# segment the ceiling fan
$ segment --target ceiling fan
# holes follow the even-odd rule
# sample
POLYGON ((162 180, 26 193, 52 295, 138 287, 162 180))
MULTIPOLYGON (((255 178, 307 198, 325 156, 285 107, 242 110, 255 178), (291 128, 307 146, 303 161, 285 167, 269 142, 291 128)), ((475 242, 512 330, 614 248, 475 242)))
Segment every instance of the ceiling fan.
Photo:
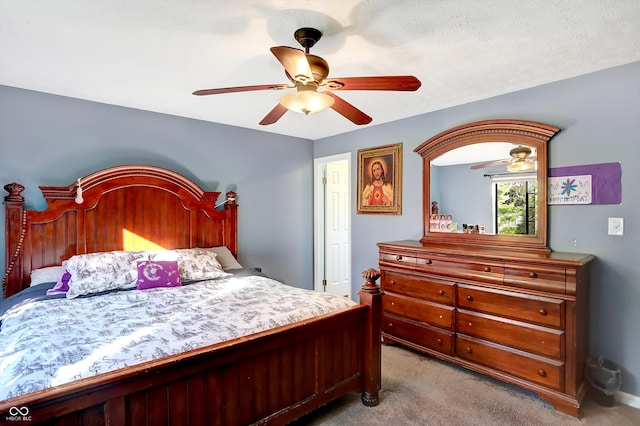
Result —
POLYGON ((357 125, 369 124, 372 118, 334 93, 339 90, 415 91, 421 86, 421 82, 414 76, 396 76, 329 78, 329 65, 323 58, 309 53, 309 49, 315 45, 322 35, 319 30, 312 28, 300 28, 294 32, 294 37, 305 50, 280 45, 269 49, 284 67, 286 76, 292 82, 288 84, 269 84, 197 90, 192 93, 196 96, 249 91, 296 89, 295 92, 291 92, 282 96, 278 104, 260 121, 260 125, 268 125, 276 122, 289 110, 307 114, 325 109, 329 107, 357 125))
POLYGON ((510 158, 478 164, 471 166, 472 170, 502 165, 506 165, 508 171, 512 172, 519 171, 517 172, 529 170, 535 167, 535 155, 531 155, 532 151, 529 147, 520 145, 511 149, 509 152, 510 158))

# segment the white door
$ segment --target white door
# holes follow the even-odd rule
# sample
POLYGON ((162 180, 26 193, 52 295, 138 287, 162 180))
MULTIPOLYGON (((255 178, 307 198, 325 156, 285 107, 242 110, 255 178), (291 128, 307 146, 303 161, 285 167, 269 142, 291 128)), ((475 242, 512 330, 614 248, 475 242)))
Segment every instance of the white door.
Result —
POLYGON ((347 297, 351 297, 350 266, 351 257, 350 244, 350 153, 338 156, 327 157, 316 162, 317 171, 316 176, 317 183, 316 206, 316 279, 315 289, 347 297))

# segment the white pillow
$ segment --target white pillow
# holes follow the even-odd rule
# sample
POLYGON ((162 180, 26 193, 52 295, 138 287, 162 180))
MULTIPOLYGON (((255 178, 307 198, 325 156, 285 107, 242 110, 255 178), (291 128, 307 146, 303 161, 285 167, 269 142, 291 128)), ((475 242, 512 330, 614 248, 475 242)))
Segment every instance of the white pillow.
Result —
POLYGON ((207 250, 212 251, 217 254, 216 259, 221 265, 223 270, 243 269, 243 267, 236 259, 231 252, 226 246, 218 246, 216 247, 212 247, 204 249, 207 250))
POLYGON ((216 259, 216 253, 211 251, 199 248, 192 248, 190 249, 182 249, 166 250, 150 254, 150 260, 157 261, 177 261, 179 266, 180 276, 183 283, 189 281, 205 279, 210 279, 230 276, 231 274, 224 272, 222 266, 216 259))
POLYGON ((30 279, 30 286, 38 285, 38 284, 50 282, 57 282, 59 278, 61 278, 65 271, 65 268, 61 266, 50 266, 52 267, 47 267, 36 269, 31 272, 30 279))
POLYGON ((142 251, 113 251, 109 252, 99 252, 72 256, 66 263, 66 269, 72 275, 68 283, 69 289, 65 297, 70 299, 83 295, 117 289, 134 288, 137 282, 137 260, 149 260, 149 253, 142 251))

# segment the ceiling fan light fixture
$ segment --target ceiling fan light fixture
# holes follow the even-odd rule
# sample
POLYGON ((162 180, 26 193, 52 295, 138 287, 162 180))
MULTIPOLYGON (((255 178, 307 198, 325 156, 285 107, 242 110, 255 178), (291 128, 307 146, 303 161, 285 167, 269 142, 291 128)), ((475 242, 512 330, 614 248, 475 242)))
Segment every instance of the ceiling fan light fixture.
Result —
POLYGON ((509 172, 520 172, 529 170, 533 168, 534 168, 535 163, 530 161, 514 161, 506 167, 509 172))
POLYGON ((318 92, 314 90, 302 90, 302 89, 295 92, 289 93, 281 97, 279 103, 289 110, 307 115, 310 113, 319 112, 333 105, 334 99, 326 93, 318 92))

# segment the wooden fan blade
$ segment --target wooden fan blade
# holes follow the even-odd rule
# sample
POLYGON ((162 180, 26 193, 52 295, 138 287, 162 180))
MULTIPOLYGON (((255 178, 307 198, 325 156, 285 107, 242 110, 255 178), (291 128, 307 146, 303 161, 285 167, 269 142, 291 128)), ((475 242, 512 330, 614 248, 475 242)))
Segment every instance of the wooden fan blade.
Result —
POLYGON ((310 82, 314 81, 311 69, 308 62, 305 52, 299 49, 283 46, 277 46, 270 49, 279 61, 284 67, 286 71, 295 81, 310 82))
POLYGON ((294 86, 283 84, 271 84, 267 85, 260 85, 244 86, 223 88, 209 89, 205 89, 194 91, 192 95, 207 95, 229 93, 250 91, 271 90, 280 90, 288 88, 292 88, 296 86, 294 86))
POLYGON ((330 96, 335 100, 331 108, 348 119, 354 123, 358 125, 362 125, 370 123, 372 120, 372 118, 363 112, 341 98, 334 94, 329 92, 323 92, 330 96))
POLYGON ((374 90, 397 91, 415 91, 421 86, 421 82, 414 76, 382 76, 380 77, 358 77, 334 78, 322 84, 329 90, 374 90))
POLYGON ((477 169, 490 167, 500 165, 507 164, 511 162, 513 160, 509 159, 503 159, 505 160, 500 160, 484 163, 479 164, 472 166, 471 167, 472 171, 477 169))
POLYGON ((273 124, 279 120, 287 111, 287 108, 279 103, 262 119, 259 124, 262 125, 268 125, 273 124))

